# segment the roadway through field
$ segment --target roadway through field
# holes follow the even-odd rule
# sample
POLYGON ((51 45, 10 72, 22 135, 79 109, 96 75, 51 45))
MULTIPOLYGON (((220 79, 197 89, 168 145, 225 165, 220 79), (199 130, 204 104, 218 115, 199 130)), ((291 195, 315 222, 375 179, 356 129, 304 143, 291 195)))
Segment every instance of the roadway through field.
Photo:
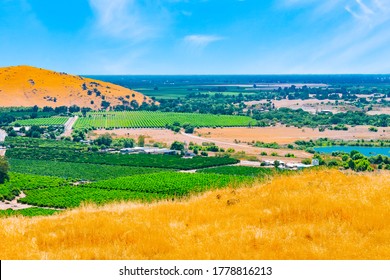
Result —
MULTIPOLYGON (((7 137, 7 133, 3 130, 0 129, 0 142, 4 142, 5 140, 6 135, 7 137)), ((0 156, 4 156, 6 151, 6 149, 1 147, 0 145, 0 156)))
POLYGON ((78 116, 76 116, 69 118, 69 120, 65 123, 64 127, 65 129, 63 135, 64 136, 71 136, 72 132, 73 125, 74 125, 78 118, 78 116))

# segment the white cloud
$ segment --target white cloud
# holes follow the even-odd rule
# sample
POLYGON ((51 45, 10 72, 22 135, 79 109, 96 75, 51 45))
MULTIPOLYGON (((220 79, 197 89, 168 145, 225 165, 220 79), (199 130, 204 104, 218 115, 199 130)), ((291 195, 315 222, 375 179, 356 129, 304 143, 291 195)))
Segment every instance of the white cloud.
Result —
POLYGON ((213 35, 205 35, 195 34, 193 35, 188 35, 184 37, 184 41, 186 45, 195 50, 200 51, 202 50, 210 44, 214 42, 216 42, 225 39, 224 37, 213 35))
POLYGON ((163 29, 169 21, 169 15, 163 7, 155 3, 154 4, 147 1, 140 3, 140 1, 132 0, 89 0, 90 5, 95 14, 96 20, 95 25, 96 31, 104 35, 137 42, 156 37, 160 35, 163 29))

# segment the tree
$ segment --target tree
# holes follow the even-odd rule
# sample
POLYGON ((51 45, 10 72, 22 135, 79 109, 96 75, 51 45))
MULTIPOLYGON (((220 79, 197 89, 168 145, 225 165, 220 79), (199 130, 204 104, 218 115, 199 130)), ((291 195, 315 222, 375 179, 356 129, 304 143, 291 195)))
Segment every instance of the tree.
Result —
POLYGON ((171 146, 171 150, 184 150, 184 143, 176 141, 174 142, 173 142, 171 146))
POLYGON ((113 140, 110 134, 109 133, 105 133, 105 134, 98 137, 94 142, 96 144, 100 146, 104 145, 106 146, 110 146, 113 140))
POLYGON ((9 179, 8 173, 9 167, 7 160, 3 157, 0 157, 0 184, 3 184, 6 180, 10 180, 9 179))
POLYGON ((138 138, 137 145, 140 147, 144 147, 145 143, 145 137, 144 135, 140 135, 138 138))

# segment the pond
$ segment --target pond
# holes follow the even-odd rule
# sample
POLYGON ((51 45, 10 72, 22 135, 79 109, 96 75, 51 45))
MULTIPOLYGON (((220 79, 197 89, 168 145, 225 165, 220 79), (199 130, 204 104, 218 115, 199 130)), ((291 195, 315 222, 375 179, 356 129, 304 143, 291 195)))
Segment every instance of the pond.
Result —
POLYGON ((330 154, 337 151, 349 153, 354 150, 358 151, 362 154, 368 157, 375 156, 380 154, 386 156, 390 156, 390 147, 371 147, 351 146, 329 146, 325 147, 316 147, 313 149, 317 152, 330 154))

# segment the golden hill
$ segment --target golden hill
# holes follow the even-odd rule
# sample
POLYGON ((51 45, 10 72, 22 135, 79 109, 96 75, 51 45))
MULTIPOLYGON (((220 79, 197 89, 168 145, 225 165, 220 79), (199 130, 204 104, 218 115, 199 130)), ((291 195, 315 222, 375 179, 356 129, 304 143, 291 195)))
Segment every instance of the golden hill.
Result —
POLYGON ((53 71, 27 66, 10 67, 0 68, 0 106, 4 107, 19 106, 32 106, 36 105, 40 107, 48 106, 53 107, 77 105, 81 107, 89 107, 96 110, 101 108, 101 104, 103 100, 109 102, 110 106, 121 105, 124 103, 129 103, 133 100, 137 101, 140 106, 144 102, 152 103, 151 99, 138 92, 116 85, 109 83, 53 71))
POLYGON ((298 174, 273 178, 270 182, 258 183, 250 188, 216 190, 182 202, 163 202, 145 205, 130 203, 114 204, 101 207, 87 206, 49 217, 39 217, 33 218, 17 217, 0 219, 0 259, 266 259, 388 259, 390 255, 390 224, 388 219, 390 211, 390 172, 363 174, 346 174, 336 170, 309 170, 298 174))

